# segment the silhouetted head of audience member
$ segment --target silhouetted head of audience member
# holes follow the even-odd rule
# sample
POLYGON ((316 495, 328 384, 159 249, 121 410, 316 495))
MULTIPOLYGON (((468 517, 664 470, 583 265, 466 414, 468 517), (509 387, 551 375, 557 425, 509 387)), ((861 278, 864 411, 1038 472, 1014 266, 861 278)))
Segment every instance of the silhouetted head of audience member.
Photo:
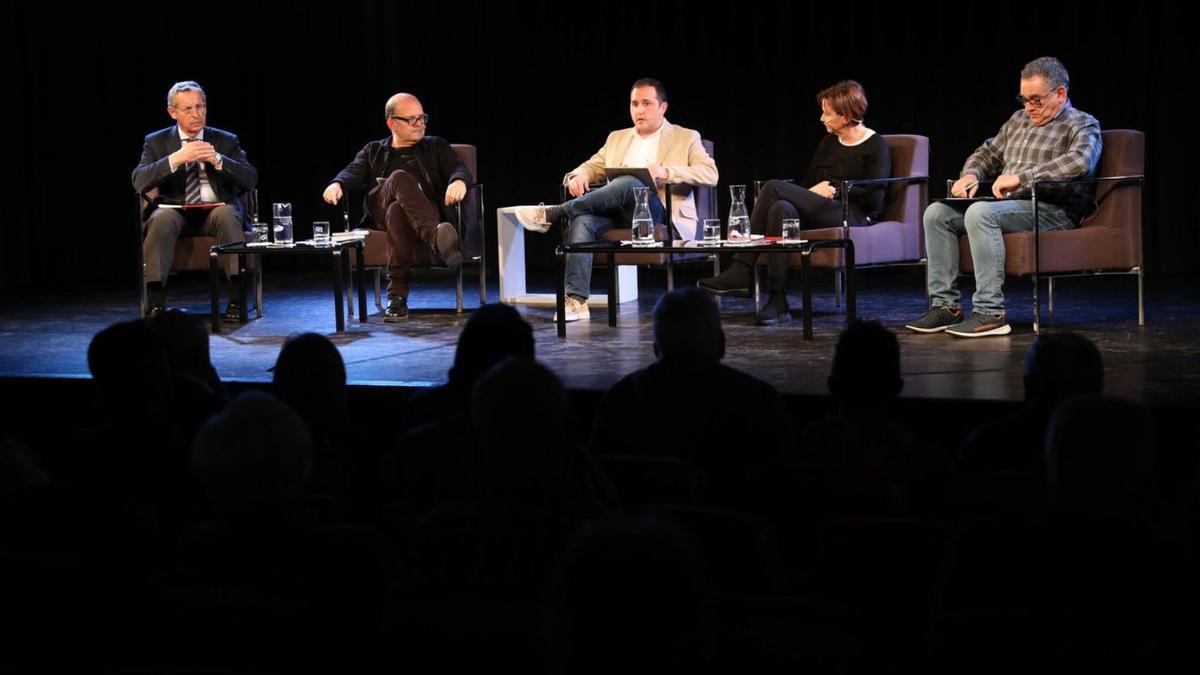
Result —
POLYGON ((1070 332, 1040 333, 1026 354, 1024 380, 1026 403, 1043 408, 1048 411, 1065 398, 1077 394, 1098 394, 1102 392, 1103 382, 1103 360, 1097 347, 1086 336, 1070 332))
POLYGON ((472 391, 469 409, 469 418, 477 440, 477 447, 480 454, 478 464, 487 484, 509 491, 528 492, 557 492, 561 489, 577 444, 573 436, 572 415, 565 390, 557 376, 543 365, 529 357, 512 357, 502 361, 479 377, 472 391))
POLYGON ((203 320, 198 316, 178 310, 170 310, 147 320, 150 327, 158 337, 166 356, 169 365, 174 375, 183 375, 199 381, 208 386, 213 392, 224 396, 222 384, 210 358, 209 334, 203 320))
POLYGON ((841 334, 837 343, 827 384, 832 396, 837 401, 840 413, 883 413, 904 387, 900 372, 900 356, 897 338, 893 333, 875 321, 855 321, 841 334))
POLYGON ((1114 397, 1094 394, 1083 394, 1067 398, 1054 409, 1046 433, 1045 460, 1051 508, 1056 511, 1103 516, 1117 516, 1130 513, 1150 488, 1157 452, 1157 429, 1145 406, 1114 397))
POLYGON ((168 402, 172 394, 171 373, 161 342, 146 321, 140 319, 111 325, 96 334, 89 345, 87 355, 88 367, 96 387, 101 412, 110 417, 140 417, 146 419, 163 418, 166 414, 168 402))
POLYGON ((291 407, 308 425, 318 440, 323 440, 328 430, 349 420, 349 408, 346 385, 346 372, 344 362, 336 346, 327 337, 314 333, 304 333, 288 337, 281 349, 273 369, 273 390, 276 396, 291 407))
POLYGON ((192 444, 191 459, 197 477, 218 513, 228 514, 243 506, 278 501, 300 494, 308 479, 314 460, 314 449, 309 431, 300 417, 292 408, 271 394, 257 391, 248 391, 236 397, 224 411, 214 416, 201 428, 192 444))
POLYGON ((532 328, 512 306, 496 303, 483 305, 474 312, 466 323, 459 338, 453 364, 448 374, 449 383, 466 392, 484 372, 503 359, 509 357, 534 358, 535 350, 532 328))
POLYGON ((568 541, 554 565, 544 593, 541 636, 543 657, 549 673, 602 673, 625 672, 649 673, 692 672, 710 659, 708 600, 710 589, 701 556, 691 538, 670 520, 657 515, 617 513, 583 524, 568 541))
POLYGON ((708 366, 717 364, 725 355, 725 339, 718 308, 706 292, 694 287, 674 290, 661 297, 655 305, 653 312, 654 350, 659 360, 681 366, 708 366))

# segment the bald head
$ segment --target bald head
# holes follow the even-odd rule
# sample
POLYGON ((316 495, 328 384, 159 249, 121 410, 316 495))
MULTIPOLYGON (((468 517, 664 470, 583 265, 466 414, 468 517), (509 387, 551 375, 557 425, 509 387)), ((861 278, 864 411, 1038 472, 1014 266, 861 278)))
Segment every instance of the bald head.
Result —
POLYGON ((421 107, 421 102, 412 94, 402 92, 393 95, 387 101, 385 105, 385 117, 389 118, 393 115, 398 115, 407 116, 402 110, 406 107, 414 106, 421 107), (397 112, 398 108, 402 112, 397 112))

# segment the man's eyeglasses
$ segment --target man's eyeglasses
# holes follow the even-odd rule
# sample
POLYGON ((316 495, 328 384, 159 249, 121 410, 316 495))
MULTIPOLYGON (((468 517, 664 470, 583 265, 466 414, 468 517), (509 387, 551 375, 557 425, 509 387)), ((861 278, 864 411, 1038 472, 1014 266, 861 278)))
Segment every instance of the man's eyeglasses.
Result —
POLYGON ((420 114, 422 115, 410 116, 409 117, 394 115, 390 116, 391 119, 401 120, 410 126, 417 126, 419 122, 422 125, 427 125, 430 118, 428 114, 420 114))
POLYGON ((1036 109, 1040 109, 1049 103, 1050 98, 1056 94, 1056 89, 1044 95, 1035 95, 1027 98, 1020 95, 1016 96, 1016 100, 1021 107, 1030 106, 1036 109))
POLYGON ((185 115, 189 115, 193 112, 202 114, 206 111, 207 107, 206 103, 202 103, 180 108, 173 108, 179 113, 185 115))

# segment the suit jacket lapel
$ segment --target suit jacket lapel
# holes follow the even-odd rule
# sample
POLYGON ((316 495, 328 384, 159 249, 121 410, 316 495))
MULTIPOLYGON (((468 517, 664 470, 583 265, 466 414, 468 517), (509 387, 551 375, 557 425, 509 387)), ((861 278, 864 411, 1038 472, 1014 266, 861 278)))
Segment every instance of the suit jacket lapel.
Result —
POLYGON ((657 152, 656 164, 664 165, 666 160, 667 154, 671 147, 674 135, 672 125, 664 119, 662 127, 662 132, 660 136, 657 152))
POLYGON ((626 133, 621 135, 615 149, 614 157, 612 157, 613 161, 609 162, 607 157, 605 162, 610 166, 620 166, 623 162, 636 132, 636 128, 630 128, 626 133))

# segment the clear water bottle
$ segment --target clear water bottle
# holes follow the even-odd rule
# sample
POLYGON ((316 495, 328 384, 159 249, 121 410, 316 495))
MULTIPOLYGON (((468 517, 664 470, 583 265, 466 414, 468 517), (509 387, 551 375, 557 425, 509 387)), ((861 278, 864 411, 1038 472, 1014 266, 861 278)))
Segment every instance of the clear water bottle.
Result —
POLYGON ((728 240, 733 241, 748 242, 751 238, 749 217, 745 201, 746 185, 730 185, 731 197, 731 206, 728 221, 728 240))
POLYGON ((294 239, 293 233, 292 212, 292 207, 290 203, 275 203, 273 206, 273 222, 274 244, 292 246, 294 239))
POLYGON ((649 187, 634 187, 633 191, 635 204, 632 217, 632 240, 635 245, 654 245, 654 225, 649 206, 649 187))

